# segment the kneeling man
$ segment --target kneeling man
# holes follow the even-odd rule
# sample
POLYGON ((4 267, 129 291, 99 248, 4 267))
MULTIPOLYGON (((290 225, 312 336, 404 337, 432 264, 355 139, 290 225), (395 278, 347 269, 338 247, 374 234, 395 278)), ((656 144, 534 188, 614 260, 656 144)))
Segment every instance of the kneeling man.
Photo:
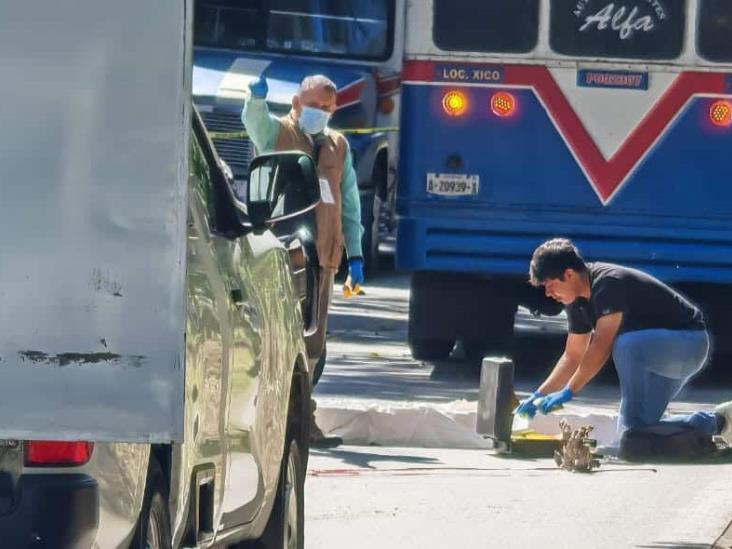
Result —
MULTIPOLYGON (((544 286, 546 295, 565 305, 569 329, 564 353, 548 377, 530 397, 520 403, 517 413, 533 417, 537 411, 546 414, 557 406, 569 401, 599 372, 612 354, 620 382, 621 396, 619 415, 619 431, 658 425, 668 405, 690 378, 704 368, 710 348, 710 340, 701 311, 683 296, 653 277, 641 271, 609 263, 586 263, 574 245, 568 239, 552 239, 535 249, 530 266, 530 282, 536 286, 544 286)), ((714 412, 698 412, 688 415, 667 418, 662 421, 686 425, 710 435, 721 435, 727 444, 732 444, 732 401, 718 406, 714 412)))

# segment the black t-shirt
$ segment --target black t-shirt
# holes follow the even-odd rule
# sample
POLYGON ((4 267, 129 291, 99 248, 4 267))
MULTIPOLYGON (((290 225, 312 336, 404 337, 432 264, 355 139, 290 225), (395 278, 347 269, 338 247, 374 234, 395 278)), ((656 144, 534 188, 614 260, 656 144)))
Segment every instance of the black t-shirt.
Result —
POLYGON ((609 263, 588 263, 591 291, 590 299, 579 298, 566 307, 570 333, 590 333, 594 328, 598 318, 615 313, 623 312, 623 319, 619 333, 649 329, 697 330, 706 329, 701 311, 684 297, 652 276, 637 270, 609 263))

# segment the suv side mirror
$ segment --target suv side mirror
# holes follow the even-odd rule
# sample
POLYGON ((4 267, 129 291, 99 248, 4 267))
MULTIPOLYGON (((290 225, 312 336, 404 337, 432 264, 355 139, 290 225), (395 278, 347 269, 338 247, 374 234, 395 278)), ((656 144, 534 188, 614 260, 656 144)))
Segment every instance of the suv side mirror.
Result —
POLYGON ((315 207, 320 200, 320 186, 315 166, 310 156, 300 151, 292 151, 260 155, 253 159, 250 168, 247 197, 247 208, 250 221, 254 227, 263 227, 281 220, 299 215, 315 207))

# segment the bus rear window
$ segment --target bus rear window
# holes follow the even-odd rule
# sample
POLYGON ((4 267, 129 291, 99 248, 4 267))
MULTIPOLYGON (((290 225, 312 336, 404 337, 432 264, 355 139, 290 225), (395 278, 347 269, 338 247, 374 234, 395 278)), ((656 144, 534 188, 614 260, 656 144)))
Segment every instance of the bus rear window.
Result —
POLYGON ((315 56, 339 57, 348 59, 385 60, 391 55, 393 44, 394 0, 265 0, 197 0, 195 4, 194 45, 199 46, 315 56))
POLYGON ((532 51, 536 46, 538 34, 539 0, 434 0, 434 15, 433 40, 438 47, 447 51, 468 51, 498 53, 526 53, 532 51))
POLYGON ((710 61, 719 62, 732 62, 732 0, 701 0, 698 23, 698 50, 701 56, 710 61))
POLYGON ((387 59, 391 53, 391 9, 389 0, 286 0, 269 0, 267 48, 274 51, 321 54, 353 58, 376 60, 387 59))
POLYGON ((653 60, 668 60, 677 58, 682 51, 685 22, 685 0, 625 0, 619 3, 606 0, 551 0, 550 33, 550 43, 553 50, 561 54, 576 57, 590 57, 653 60))

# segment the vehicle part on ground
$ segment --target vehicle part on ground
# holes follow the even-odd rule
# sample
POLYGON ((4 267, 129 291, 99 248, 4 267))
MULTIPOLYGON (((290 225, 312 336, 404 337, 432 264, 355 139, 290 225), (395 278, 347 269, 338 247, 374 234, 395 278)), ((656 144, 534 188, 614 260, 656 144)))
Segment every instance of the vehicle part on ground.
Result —
POLYGON ((169 549, 172 545, 170 519, 168 505, 168 491, 165 483, 165 479, 160 466, 155 458, 151 458, 143 505, 134 539, 131 545, 131 549, 169 549))
POLYGON ((559 423, 562 434, 560 449, 554 453, 555 462, 559 468, 573 472, 591 472, 592 470, 600 467, 600 456, 594 453, 597 444, 595 439, 590 438, 589 435, 594 428, 591 426, 584 426, 573 430, 569 423, 563 418, 559 423))
POLYGON ((476 428, 477 432, 486 436, 495 441, 495 449, 499 452, 511 452, 511 438, 513 419, 513 412, 516 400, 513 388, 514 364, 509 358, 490 357, 482 360, 476 428))

